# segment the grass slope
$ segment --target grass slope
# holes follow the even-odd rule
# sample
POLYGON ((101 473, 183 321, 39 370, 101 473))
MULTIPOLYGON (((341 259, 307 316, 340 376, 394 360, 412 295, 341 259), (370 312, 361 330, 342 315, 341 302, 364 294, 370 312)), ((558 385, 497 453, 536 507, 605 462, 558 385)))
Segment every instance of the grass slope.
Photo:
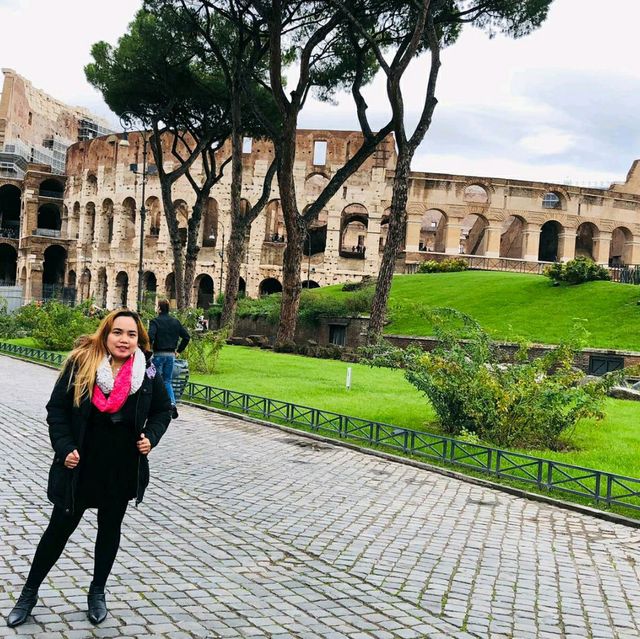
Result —
MULTIPOLYGON (((554 344, 566 339, 577 319, 585 320, 584 325, 590 333, 589 344, 594 347, 623 349, 640 351, 640 290, 636 286, 605 282, 591 282, 576 286, 552 287, 549 278, 532 275, 483 271, 468 271, 457 273, 441 273, 417 275, 403 275, 394 277, 390 298, 390 324, 385 328, 386 333, 419 336, 432 334, 430 325, 416 313, 416 305, 427 307, 453 307, 473 317, 496 338, 510 340, 519 337, 536 342, 554 344)), ((329 287, 313 292, 320 295, 340 296, 345 294, 337 287, 329 287)))

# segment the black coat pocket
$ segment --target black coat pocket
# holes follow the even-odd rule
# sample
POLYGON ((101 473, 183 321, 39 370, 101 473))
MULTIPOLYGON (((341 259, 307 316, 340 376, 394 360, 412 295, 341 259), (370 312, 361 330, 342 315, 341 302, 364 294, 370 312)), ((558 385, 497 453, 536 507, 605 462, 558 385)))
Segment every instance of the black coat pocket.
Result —
POLYGON ((68 507, 69 498, 71 493, 71 485, 73 473, 64 467, 61 463, 54 461, 51 466, 49 471, 47 493, 47 497, 53 504, 64 508, 68 507))

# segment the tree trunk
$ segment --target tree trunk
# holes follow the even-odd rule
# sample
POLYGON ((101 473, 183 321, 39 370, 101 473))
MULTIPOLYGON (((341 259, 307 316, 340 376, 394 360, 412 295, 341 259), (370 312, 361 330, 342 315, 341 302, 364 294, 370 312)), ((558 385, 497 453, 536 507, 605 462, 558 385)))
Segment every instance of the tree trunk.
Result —
POLYGON ((293 341, 295 336, 296 326, 302 286, 301 285, 300 273, 303 253, 304 232, 299 223, 293 232, 287 225, 288 238, 283 258, 283 286, 280 321, 276 337, 276 344, 293 341))
POLYGON ((222 312, 220 328, 229 327, 232 331, 235 318, 239 287, 240 270, 243 258, 244 246, 244 238, 245 226, 237 221, 232 220, 231 236, 228 242, 226 266, 227 264, 227 274, 224 295, 224 303, 222 312))
POLYGON ((400 151, 397 162, 394 180, 388 235, 378 276, 374 298, 372 303, 368 337, 369 343, 374 343, 380 338, 384 325, 387 306, 397 256, 405 237, 407 217, 406 208, 408 197, 408 182, 413 152, 406 149, 400 151))
POLYGON ((167 224, 172 250, 173 258, 175 289, 176 287, 176 302, 179 309, 184 308, 184 274, 183 253, 178 231, 178 225, 172 200, 171 185, 162 184, 161 189, 165 219, 167 224))

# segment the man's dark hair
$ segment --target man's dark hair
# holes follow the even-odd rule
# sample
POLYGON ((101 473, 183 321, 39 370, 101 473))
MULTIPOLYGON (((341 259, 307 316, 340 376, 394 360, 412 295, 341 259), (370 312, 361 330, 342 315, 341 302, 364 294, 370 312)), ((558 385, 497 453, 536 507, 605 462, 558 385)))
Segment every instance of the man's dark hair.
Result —
POLYGON ((161 299, 158 303, 159 312, 162 314, 168 313, 170 308, 170 306, 169 301, 165 299, 161 299))

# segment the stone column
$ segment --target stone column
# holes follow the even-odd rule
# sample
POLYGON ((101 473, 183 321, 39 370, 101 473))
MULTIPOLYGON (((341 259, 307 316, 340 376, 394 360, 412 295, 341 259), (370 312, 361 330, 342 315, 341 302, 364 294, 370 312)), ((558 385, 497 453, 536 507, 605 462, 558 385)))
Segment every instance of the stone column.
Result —
POLYGON ((408 213, 407 219, 406 238, 406 252, 417 252, 419 249, 420 235, 422 218, 421 214, 415 213, 408 213))
POLYGON ((640 265, 640 240, 635 239, 625 242, 625 266, 634 265, 640 265), (628 254, 629 264, 626 263, 626 257, 628 254))
POLYGON ((445 253, 449 255, 460 255, 460 243, 461 223, 460 219, 446 220, 445 233, 444 231, 445 239, 445 253))
POLYGON ((609 262, 610 249, 612 237, 612 233, 600 231, 597 238, 594 238, 593 243, 593 256, 596 263, 607 266, 609 262))
POLYGON ((27 287, 30 292, 30 301, 35 300, 41 300, 43 296, 43 265, 39 262, 33 262, 28 272, 28 285, 27 287))
POLYGON ((485 248, 484 256, 489 257, 500 257, 500 252, 501 226, 487 226, 485 229, 485 236, 484 240, 485 248))
POLYGON ((558 260, 562 262, 566 262, 575 258, 575 247, 577 234, 575 229, 569 229, 565 228, 558 236, 558 260))
POLYGON ((539 261, 539 249, 541 229, 541 225, 529 223, 523 233, 523 259, 529 261, 539 261))

